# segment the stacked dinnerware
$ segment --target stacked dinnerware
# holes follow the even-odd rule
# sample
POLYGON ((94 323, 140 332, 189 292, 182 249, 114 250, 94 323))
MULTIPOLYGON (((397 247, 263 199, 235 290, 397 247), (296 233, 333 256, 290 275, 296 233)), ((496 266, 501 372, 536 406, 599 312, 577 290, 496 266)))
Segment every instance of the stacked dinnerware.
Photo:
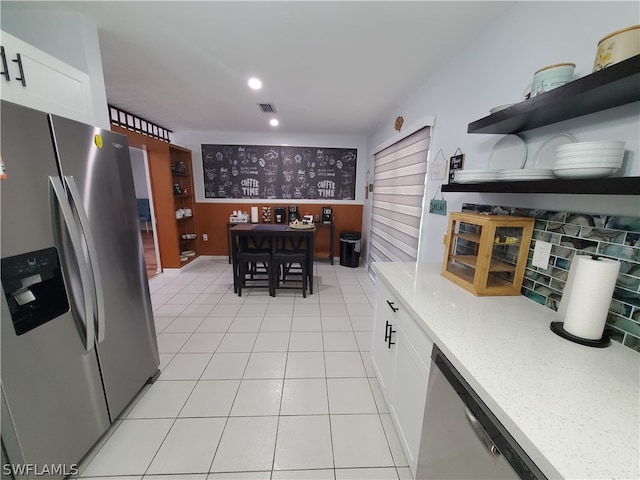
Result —
POLYGON ((454 172, 454 183, 480 183, 484 182, 497 181, 498 179, 499 169, 468 169, 466 170, 458 170, 454 172))
POLYGON ((517 181, 537 180, 552 179, 556 178, 552 169, 507 169, 499 171, 499 180, 504 181, 504 180, 517 181))
POLYGON ((562 178, 589 178, 608 177, 614 174, 622 165, 625 149, 625 141, 596 141, 592 142, 581 142, 557 146, 553 170, 556 176, 562 178))

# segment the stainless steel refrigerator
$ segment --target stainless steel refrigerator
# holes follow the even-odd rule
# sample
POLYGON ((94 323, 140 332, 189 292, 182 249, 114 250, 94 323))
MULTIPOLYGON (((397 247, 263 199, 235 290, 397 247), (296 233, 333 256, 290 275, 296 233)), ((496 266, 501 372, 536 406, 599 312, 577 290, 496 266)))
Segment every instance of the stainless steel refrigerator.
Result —
POLYGON ((1 136, 0 151, 5 169, 0 185, 1 203, 1 341, 2 435, 3 453, 13 465, 29 465, 31 475, 49 471, 61 479, 86 454, 146 383, 158 375, 159 358, 139 227, 127 139, 122 135, 2 101, 1 107, 1 136))

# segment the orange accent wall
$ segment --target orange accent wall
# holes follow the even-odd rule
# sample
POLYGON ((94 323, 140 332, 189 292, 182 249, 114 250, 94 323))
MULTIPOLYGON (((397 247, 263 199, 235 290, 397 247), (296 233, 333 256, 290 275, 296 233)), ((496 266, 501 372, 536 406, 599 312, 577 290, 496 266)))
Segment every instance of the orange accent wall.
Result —
MULTIPOLYGON (((260 221, 262 216, 262 206, 272 206, 272 218, 275 219, 274 206, 287 207, 283 204, 261 203, 250 204, 244 203, 196 203, 196 209, 198 232, 197 250, 200 255, 228 255, 227 226, 230 214, 235 210, 247 211, 250 215, 251 206, 258 206, 260 221), (202 234, 208 234, 209 241, 202 241, 202 234)), ((339 236, 342 231, 353 231, 362 232, 363 205, 319 203, 317 204, 298 204, 300 214, 321 215, 323 206, 331 206, 333 210, 333 218, 335 227, 334 244, 334 256, 339 256, 339 236)), ((315 243, 316 251, 329 252, 329 228, 319 228, 316 236, 315 243)))

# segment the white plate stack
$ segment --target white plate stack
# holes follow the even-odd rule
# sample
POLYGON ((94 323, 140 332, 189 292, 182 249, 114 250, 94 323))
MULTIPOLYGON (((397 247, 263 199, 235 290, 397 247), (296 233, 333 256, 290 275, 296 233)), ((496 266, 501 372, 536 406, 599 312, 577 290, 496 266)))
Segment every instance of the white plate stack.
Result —
POLYGON ((467 183, 478 183, 494 181, 498 181, 499 169, 467 169, 465 170, 458 170, 454 172, 454 182, 462 184, 467 183))
POLYGON ((543 180, 550 179, 555 179, 554 171, 551 169, 509 169, 499 171, 499 180, 504 181, 508 180, 511 181, 543 180))
POLYGON ((557 146, 553 170, 556 176, 562 178, 591 178, 608 177, 614 174, 622 165, 625 149, 625 141, 596 141, 592 142, 581 142, 557 146))

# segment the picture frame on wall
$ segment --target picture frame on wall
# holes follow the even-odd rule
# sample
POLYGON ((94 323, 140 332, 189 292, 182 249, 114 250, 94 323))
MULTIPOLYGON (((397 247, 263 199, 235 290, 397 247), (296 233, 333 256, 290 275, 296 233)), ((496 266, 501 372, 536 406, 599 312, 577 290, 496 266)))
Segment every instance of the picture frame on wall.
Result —
POLYGON ((464 154, 458 149, 454 155, 450 157, 449 168, 449 184, 455 183, 454 177, 457 170, 462 170, 464 163, 464 154))

